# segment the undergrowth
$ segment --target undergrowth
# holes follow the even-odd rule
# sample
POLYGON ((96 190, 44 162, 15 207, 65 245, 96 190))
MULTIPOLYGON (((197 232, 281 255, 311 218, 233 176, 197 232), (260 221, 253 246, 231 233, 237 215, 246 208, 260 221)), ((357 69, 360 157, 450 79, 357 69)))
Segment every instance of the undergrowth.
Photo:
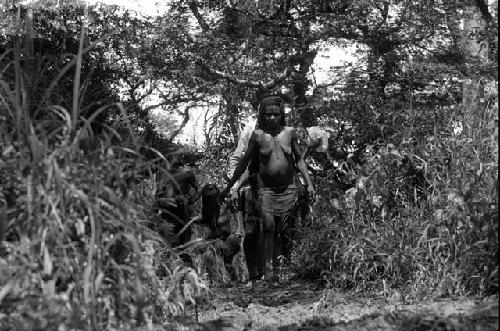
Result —
POLYGON ((362 290, 371 289, 390 295, 396 290, 403 294, 401 299, 416 300, 432 297, 463 295, 485 295, 498 293, 498 106, 496 90, 492 90, 473 121, 463 121, 463 106, 449 109, 443 114, 446 118, 445 125, 424 141, 416 142, 409 139, 396 146, 390 143, 375 151, 371 148, 363 165, 351 170, 356 179, 356 186, 343 193, 336 192, 331 180, 318 182, 321 200, 314 208, 315 222, 303 229, 304 239, 296 250, 301 276, 309 278, 322 279, 327 283, 338 288, 362 290), (453 130, 453 123, 464 123, 460 130, 453 130))
POLYGON ((93 102, 102 104, 103 100, 84 99, 80 73, 84 51, 85 26, 82 22, 79 51, 53 81, 46 81, 35 89, 30 88, 33 79, 43 67, 37 67, 32 49, 31 20, 28 12, 25 25, 17 22, 24 34, 22 47, 17 34, 16 46, 0 57, 2 65, 0 80, 0 179, 0 330, 122 330, 150 323, 162 324, 181 312, 196 293, 188 295, 181 290, 182 277, 191 278, 198 285, 196 275, 187 272, 182 268, 177 255, 151 228, 156 216, 153 211, 154 184, 144 176, 153 166, 153 162, 141 156, 139 152, 144 150, 131 127, 126 139, 109 127, 96 137, 91 124, 100 114, 109 110, 127 122, 127 110, 120 103, 96 107, 93 102), (72 109, 52 104, 48 100, 59 100, 67 97, 67 90, 58 95, 57 79, 73 75, 72 109), (52 96, 44 103, 35 105, 31 102, 46 94, 52 96), (92 115, 83 116, 84 109, 97 109, 92 115), (163 273, 157 272, 161 264, 163 273))

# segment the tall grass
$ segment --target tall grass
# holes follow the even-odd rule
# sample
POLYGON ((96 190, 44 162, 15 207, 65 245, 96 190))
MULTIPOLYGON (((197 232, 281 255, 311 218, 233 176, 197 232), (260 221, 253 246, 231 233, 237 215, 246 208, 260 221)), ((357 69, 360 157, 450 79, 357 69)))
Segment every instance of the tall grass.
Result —
MULTIPOLYGON (((125 181, 143 172, 151 163, 141 159, 138 151, 140 147, 130 127, 131 141, 125 141, 111 128, 93 144, 93 149, 84 153, 79 146, 94 136, 90 123, 107 107, 102 107, 89 117, 81 117, 82 102, 81 69, 83 56, 91 47, 84 48, 85 28, 82 24, 79 50, 71 62, 64 67, 54 81, 40 87, 46 96, 58 92, 54 88, 58 79, 70 71, 74 72, 72 110, 59 105, 43 105, 44 116, 32 117, 32 90, 30 85, 40 68, 34 65, 32 12, 28 11, 25 25, 21 24, 20 6, 15 17, 18 32, 14 38, 14 47, 1 56, 5 63, 0 80, 0 176, 1 180, 0 205, 0 330, 56 330, 60 329, 95 330, 117 330, 142 325, 148 321, 160 323, 183 309, 181 299, 172 300, 172 294, 178 287, 173 265, 166 265, 167 274, 161 281, 155 272, 156 266, 163 263, 154 252, 166 247, 150 226, 156 216, 152 214, 154 193, 149 182, 142 180, 125 181), (14 77, 13 81, 5 77, 14 77)), ((123 105, 108 105, 119 108, 119 113, 125 113, 123 105)))
POLYGON ((358 179, 356 187, 347 191, 345 195, 332 194, 332 181, 324 180, 318 188, 324 198, 316 207, 316 223, 304 230, 305 239, 298 249, 302 276, 320 278, 338 288, 375 289, 389 295, 398 292, 406 300, 417 300, 428 297, 474 294, 482 295, 498 293, 498 97, 494 87, 479 109, 463 105, 442 110, 444 127, 436 127, 436 134, 428 137, 424 143, 404 142, 398 146, 390 145, 370 154, 364 165, 354 170, 358 179), (457 130, 459 122, 464 130, 457 130), (464 113, 469 115, 464 121, 464 113))

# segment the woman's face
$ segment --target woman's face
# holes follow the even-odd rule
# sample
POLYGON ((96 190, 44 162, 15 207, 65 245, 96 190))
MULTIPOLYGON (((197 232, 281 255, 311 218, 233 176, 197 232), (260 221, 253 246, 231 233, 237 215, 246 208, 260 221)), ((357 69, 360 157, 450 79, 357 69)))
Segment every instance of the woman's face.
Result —
POLYGON ((282 117, 280 106, 276 105, 270 105, 266 107, 264 114, 264 118, 266 125, 269 129, 277 129, 280 127, 281 119, 281 115, 282 117))

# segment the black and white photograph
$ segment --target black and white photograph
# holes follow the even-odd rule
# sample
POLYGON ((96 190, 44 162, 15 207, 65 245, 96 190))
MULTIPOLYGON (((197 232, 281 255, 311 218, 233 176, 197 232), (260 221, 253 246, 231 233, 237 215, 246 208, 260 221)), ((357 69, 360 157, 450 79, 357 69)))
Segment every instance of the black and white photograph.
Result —
POLYGON ((0 0, 0 331, 499 331, 498 106, 498 0, 0 0))

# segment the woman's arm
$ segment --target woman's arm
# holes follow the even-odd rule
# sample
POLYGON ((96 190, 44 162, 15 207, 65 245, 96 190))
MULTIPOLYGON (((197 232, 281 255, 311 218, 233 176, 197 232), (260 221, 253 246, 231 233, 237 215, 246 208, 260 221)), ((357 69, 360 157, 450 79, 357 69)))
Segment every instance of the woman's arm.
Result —
POLYGON ((242 187, 248 183, 249 179, 249 171, 250 170, 246 169, 243 174, 242 174, 240 179, 238 182, 238 183, 234 189, 236 191, 240 190, 241 188, 242 187))

